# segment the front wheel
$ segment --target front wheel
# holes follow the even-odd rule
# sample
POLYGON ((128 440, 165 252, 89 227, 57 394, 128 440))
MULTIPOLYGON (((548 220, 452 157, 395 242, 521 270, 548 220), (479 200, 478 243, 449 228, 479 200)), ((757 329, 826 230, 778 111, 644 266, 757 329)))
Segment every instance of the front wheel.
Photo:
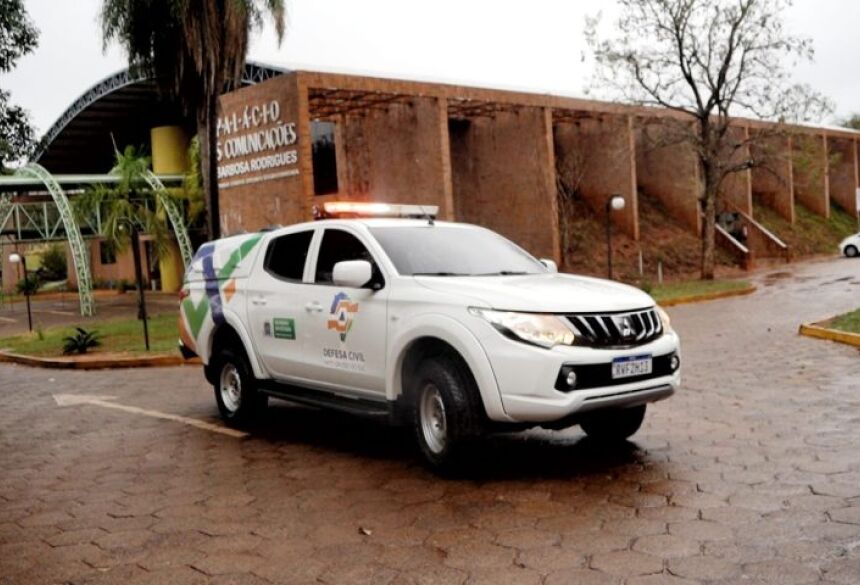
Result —
POLYGON ((858 256, 858 249, 855 245, 850 245, 845 248, 845 253, 846 257, 853 258, 858 256))
POLYGON ((425 460, 432 468, 442 471, 455 467, 462 454, 465 443, 478 432, 479 408, 476 390, 470 374, 460 362, 446 355, 427 359, 419 365, 412 383, 412 422, 419 449, 425 460))
POLYGON ((243 353, 230 350, 224 350, 218 355, 216 368, 217 376, 214 382, 214 386, 216 401, 221 417, 230 424, 245 424, 267 406, 267 396, 258 391, 255 380, 247 360, 243 353))
POLYGON ((646 408, 646 404, 634 407, 619 409, 610 409, 598 411, 588 414, 580 423, 582 429, 589 437, 600 442, 610 443, 624 441, 638 431, 644 419, 646 408))

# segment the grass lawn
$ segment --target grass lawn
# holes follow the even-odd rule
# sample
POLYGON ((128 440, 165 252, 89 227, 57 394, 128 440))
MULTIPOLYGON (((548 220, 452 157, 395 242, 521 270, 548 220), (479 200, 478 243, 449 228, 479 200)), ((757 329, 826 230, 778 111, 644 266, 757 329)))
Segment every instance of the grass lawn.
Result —
MULTIPOLYGON (((138 319, 122 319, 84 324, 84 330, 97 332, 102 345, 89 353, 106 352, 124 352, 145 353, 142 324, 138 319)), ((0 349, 8 349, 16 353, 46 357, 62 356, 63 338, 76 332, 73 326, 62 326, 44 329, 40 340, 37 332, 14 337, 0 338, 0 349)), ((151 352, 166 352, 177 351, 177 341, 178 335, 176 315, 167 314, 149 318, 149 331, 151 352)))
POLYGON ((650 290, 645 289, 656 301, 661 302, 678 299, 678 298, 749 289, 752 285, 749 281, 741 280, 693 280, 691 281, 667 282, 653 286, 650 290))
POLYGON ((835 317, 830 323, 825 325, 830 328, 852 333, 856 333, 860 334, 860 309, 835 317))

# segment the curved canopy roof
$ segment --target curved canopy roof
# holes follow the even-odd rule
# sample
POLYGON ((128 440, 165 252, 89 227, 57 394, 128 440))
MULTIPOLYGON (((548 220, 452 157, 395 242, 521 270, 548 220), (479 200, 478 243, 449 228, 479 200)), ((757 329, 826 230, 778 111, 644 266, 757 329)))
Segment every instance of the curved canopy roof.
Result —
MULTIPOLYGON (((127 70, 123 70, 100 81, 79 97, 47 131, 33 159, 55 174, 106 173, 113 166, 114 141, 121 148, 127 145, 141 146, 150 144, 149 132, 152 127, 164 125, 182 125, 193 131, 194 123, 185 116, 177 102, 159 92, 154 79, 136 75, 127 70)), ((281 68, 248 61, 241 81, 242 85, 253 85, 288 71, 281 68)))

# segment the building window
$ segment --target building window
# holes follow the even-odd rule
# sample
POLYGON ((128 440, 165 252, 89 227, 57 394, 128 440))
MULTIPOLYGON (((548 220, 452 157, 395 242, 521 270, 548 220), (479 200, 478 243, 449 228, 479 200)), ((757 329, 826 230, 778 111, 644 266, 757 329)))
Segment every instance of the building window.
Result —
POLYGON ((103 265, 110 265, 116 263, 116 253, 113 246, 104 241, 100 241, 100 263, 103 265))
POLYGON ((312 156, 314 189, 315 195, 324 195, 338 192, 337 165, 335 138, 335 123, 325 121, 313 121, 311 125, 312 141, 312 156))

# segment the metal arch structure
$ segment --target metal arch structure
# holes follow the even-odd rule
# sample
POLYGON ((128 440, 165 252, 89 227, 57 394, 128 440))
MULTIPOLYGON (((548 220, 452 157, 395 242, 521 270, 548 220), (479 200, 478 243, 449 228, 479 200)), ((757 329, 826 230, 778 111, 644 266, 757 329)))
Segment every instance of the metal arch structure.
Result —
POLYGON ((190 265, 193 255, 193 250, 181 210, 178 207, 170 198, 165 187, 159 178, 151 171, 147 171, 144 177, 151 189, 156 193, 159 203, 164 209, 173 228, 174 233, 178 243, 184 266, 186 268, 190 265))
POLYGON ((0 231, 2 231, 2 227, 7 223, 14 210, 14 204, 10 195, 6 194, 0 194, 0 231))
POLYGON ((103 97, 123 87, 148 80, 147 76, 139 74, 133 74, 130 69, 126 69, 105 78, 92 87, 74 101, 64 112, 60 117, 49 129, 39 143, 33 157, 33 161, 38 161, 50 145, 72 120, 84 110, 103 97))
POLYGON ((89 260, 88 250, 75 219, 69 200, 60 186, 46 169, 37 163, 30 163, 17 170, 15 174, 19 176, 28 176, 42 181, 49 192, 60 214, 69 243, 73 258, 77 279, 81 315, 86 316, 92 316, 95 312, 95 306, 92 291, 92 281, 89 260))
MULTIPOLYGON (((151 76, 138 72, 134 72, 130 69, 126 69, 105 78, 93 86, 73 102, 50 128, 39 143, 32 160, 38 161, 49 147, 72 120, 103 97, 122 88, 135 84, 155 80, 151 76)), ((262 64, 248 60, 245 65, 240 85, 254 85, 288 72, 287 69, 262 64)))
POLYGON ((246 61, 245 67, 241 81, 241 85, 254 85, 289 72, 287 69, 271 65, 267 65, 252 61, 246 61))

